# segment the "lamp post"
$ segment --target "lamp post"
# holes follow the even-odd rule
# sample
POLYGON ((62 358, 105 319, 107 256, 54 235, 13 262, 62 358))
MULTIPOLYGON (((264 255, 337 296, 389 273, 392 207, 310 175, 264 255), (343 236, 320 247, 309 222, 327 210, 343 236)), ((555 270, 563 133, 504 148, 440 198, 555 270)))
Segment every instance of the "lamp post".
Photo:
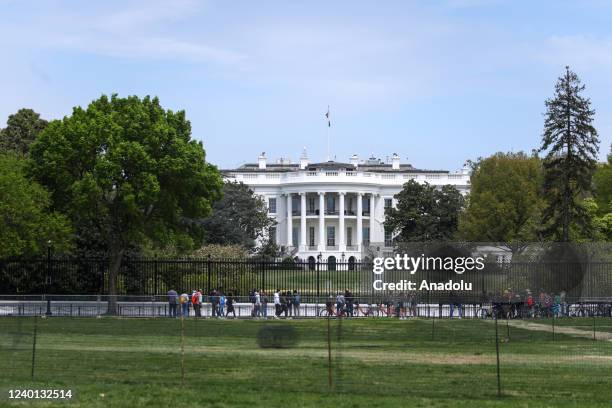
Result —
POLYGON ((48 295, 49 286, 51 282, 51 247, 52 241, 48 239, 47 244, 47 266, 45 286, 46 302, 47 302, 46 307, 46 311, 45 316, 52 316, 50 299, 48 295))

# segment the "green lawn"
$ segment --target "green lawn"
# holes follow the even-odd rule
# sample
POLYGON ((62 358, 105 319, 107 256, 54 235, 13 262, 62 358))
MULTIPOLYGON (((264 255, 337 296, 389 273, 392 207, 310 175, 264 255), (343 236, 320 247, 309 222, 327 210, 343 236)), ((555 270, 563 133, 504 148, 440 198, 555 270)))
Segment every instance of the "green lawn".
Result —
MULTIPOLYGON (((0 406, 54 406, 49 402, 12 404, 7 399, 7 388, 37 388, 72 389, 77 395, 71 403, 55 403, 55 406, 173 407, 180 406, 243 407, 468 407, 491 406, 609 407, 612 397, 612 342, 556 332, 554 342, 550 332, 540 329, 551 321, 534 321, 536 326, 507 325, 499 321, 502 398, 497 398, 495 326, 491 320, 402 320, 382 319, 330 321, 332 384, 329 388, 328 342, 327 320, 287 321, 239 321, 185 320, 183 354, 181 350, 181 321, 172 319, 54 318, 38 319, 35 381, 31 383, 33 318, 0 318, 0 406), (295 341, 287 348, 260 348, 257 340, 259 331, 275 329, 295 341), (184 354, 184 385, 181 384, 181 358, 184 354)), ((587 320, 574 320, 559 324, 587 330, 587 320)))

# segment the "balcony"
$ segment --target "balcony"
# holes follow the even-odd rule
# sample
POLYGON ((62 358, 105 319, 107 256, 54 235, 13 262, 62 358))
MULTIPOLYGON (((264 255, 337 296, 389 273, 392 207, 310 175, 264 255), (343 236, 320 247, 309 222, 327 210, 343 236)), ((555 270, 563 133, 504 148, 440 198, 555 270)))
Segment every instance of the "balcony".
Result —
POLYGON ((358 246, 356 245, 347 245, 346 250, 349 251, 358 251, 358 246))
POLYGON ((316 245, 308 245, 307 248, 308 251, 316 251, 318 250, 318 246, 316 245))
POLYGON ((340 248, 336 245, 327 245, 326 248, 327 251, 338 251, 339 249, 340 248))
POLYGON ((339 211, 335 209, 326 209, 325 211, 325 215, 339 215, 339 211))

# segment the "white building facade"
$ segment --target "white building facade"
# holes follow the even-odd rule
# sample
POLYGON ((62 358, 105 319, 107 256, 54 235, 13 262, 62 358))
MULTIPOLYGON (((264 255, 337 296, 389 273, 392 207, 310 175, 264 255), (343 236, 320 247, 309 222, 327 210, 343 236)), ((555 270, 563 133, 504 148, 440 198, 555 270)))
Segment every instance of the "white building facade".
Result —
POLYGON ((419 170, 408 164, 401 164, 399 156, 394 153, 389 163, 373 158, 362 161, 354 154, 347 163, 332 161, 317 163, 310 163, 304 151, 299 162, 294 164, 282 159, 273 164, 268 163, 264 153, 258 157, 258 163, 243 165, 236 169, 222 171, 227 180, 245 183, 267 203, 270 217, 276 219, 276 226, 270 230, 271 237, 285 254, 309 262, 319 261, 326 262, 361 261, 372 249, 378 252, 392 249, 392 235, 384 229, 385 208, 396 205, 395 195, 401 191, 404 184, 410 180, 437 186, 452 185, 465 195, 469 190, 469 172, 466 168, 454 173, 442 170, 419 170))

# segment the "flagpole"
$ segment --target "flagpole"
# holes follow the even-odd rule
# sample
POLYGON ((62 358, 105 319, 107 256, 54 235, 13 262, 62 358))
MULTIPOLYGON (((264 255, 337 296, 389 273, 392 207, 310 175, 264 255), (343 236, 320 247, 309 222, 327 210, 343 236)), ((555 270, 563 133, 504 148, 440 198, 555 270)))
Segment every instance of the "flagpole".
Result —
POLYGON ((328 124, 327 131, 327 161, 329 161, 331 160, 330 151, 330 127, 328 124))
POLYGON ((327 161, 331 161, 330 142, 330 128, 331 126, 330 107, 328 104, 328 108, 326 116, 328 125, 327 128, 327 161))

